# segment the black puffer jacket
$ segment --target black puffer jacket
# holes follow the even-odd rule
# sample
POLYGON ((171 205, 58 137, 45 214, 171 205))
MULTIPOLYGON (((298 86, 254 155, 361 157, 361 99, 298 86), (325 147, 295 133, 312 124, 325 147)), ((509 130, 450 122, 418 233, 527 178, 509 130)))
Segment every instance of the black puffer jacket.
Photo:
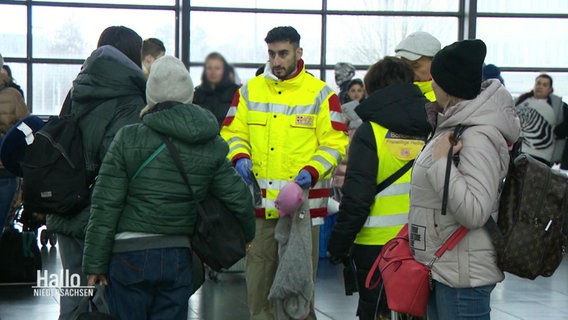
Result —
POLYGON ((240 89, 238 85, 231 82, 221 84, 214 89, 207 85, 201 85, 195 88, 193 103, 198 105, 212 112, 216 117, 220 127, 225 118, 225 117, 237 90, 240 89))
POLYGON ((342 188, 343 195, 337 221, 333 229, 328 245, 328 250, 333 258, 343 258, 347 256, 356 236, 362 228, 370 213, 370 209, 374 202, 378 167, 377 146, 370 120, 392 131, 405 135, 425 137, 429 135, 432 129, 427 117, 425 106, 428 102, 417 86, 410 84, 395 84, 373 93, 356 108, 356 112, 364 122, 357 130, 350 145, 349 154, 349 160, 344 184, 342 188))

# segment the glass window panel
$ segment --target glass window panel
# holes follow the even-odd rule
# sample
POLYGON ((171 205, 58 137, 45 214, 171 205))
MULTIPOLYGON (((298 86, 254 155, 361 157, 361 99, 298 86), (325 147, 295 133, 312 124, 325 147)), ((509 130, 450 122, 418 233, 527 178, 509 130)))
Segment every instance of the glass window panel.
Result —
POLYGON ((547 0, 546 2, 542 1, 528 0, 517 0, 513 3, 506 1, 484 0, 477 0, 478 12, 503 13, 549 13, 553 14, 557 13, 564 14, 568 13, 568 1, 564 0, 547 0))
POLYGON ((163 41, 168 53, 175 54, 175 11, 115 9, 80 8, 42 7, 33 7, 33 54, 35 58, 70 58, 85 59, 96 47, 101 32, 109 26, 118 25, 124 25, 136 31, 142 38, 157 37, 163 41))
POLYGON ((26 57, 26 43, 27 23, 26 6, 20 5, 8 5, 0 4, 0 10, 2 17, 1 19, 3 27, 0 33, 0 52, 4 58, 9 57, 26 57))
POLYGON ((241 84, 245 84, 247 82, 251 79, 255 77, 255 74, 257 70, 257 68, 236 68, 236 82, 241 84))
POLYGON ((203 71, 203 67, 201 66, 191 66, 189 69, 190 75, 192 79, 194 86, 195 87, 201 84, 201 76, 203 71))
POLYGON ((171 6, 175 5, 175 0, 46 0, 43 2, 66 2, 81 3, 114 4, 142 5, 158 5, 171 6))
MULTIPOLYGON (((502 72, 501 74, 504 79, 507 88, 515 98, 524 93, 531 91, 534 87, 535 79, 542 72, 502 72)), ((564 97, 563 101, 568 102, 568 73, 548 73, 553 79, 554 94, 564 97)))
POLYGON ((307 64, 320 64, 321 40, 321 15, 266 14, 215 12, 192 12, 190 19, 190 61, 195 62, 202 62, 208 53, 216 51, 224 55, 229 63, 246 62, 263 63, 268 60, 267 47, 264 39, 269 30, 277 26, 290 25, 291 20, 301 36, 301 45, 303 49, 303 58, 307 64), (237 27, 218 27, 221 20, 224 26, 239 26, 237 27))
POLYGON ((81 65, 42 64, 33 64, 33 113, 39 115, 51 115, 59 113, 63 102, 69 90, 72 86, 72 81, 75 79, 81 68, 81 65))
POLYGON ((313 9, 317 10, 322 8, 322 0, 289 0, 285 1, 263 0, 241 0, 237 1, 231 0, 191 0, 191 6, 198 6, 220 7, 243 8, 252 8, 275 9, 313 9))
POLYGON ((488 48, 486 61, 500 66, 521 67, 559 67, 568 65, 568 55, 566 51, 565 41, 560 40, 555 30, 568 30, 568 19, 532 19, 510 18, 478 18, 477 23, 477 37, 484 40, 488 48))
POLYGON ((18 85, 20 86, 24 93, 24 96, 26 100, 27 98, 27 68, 25 63, 24 63, 5 62, 4 64, 9 66, 11 70, 12 74, 13 81, 18 85))
POLYGON ((359 0, 355 1, 335 0, 327 0, 327 6, 328 10, 342 10, 373 11, 418 11, 457 12, 459 9, 459 0, 392 0, 359 0))
POLYGON ((458 40, 458 19, 451 17, 398 17, 376 16, 340 16, 330 15, 328 19, 326 60, 327 64, 334 64, 338 62, 348 62, 358 65, 370 65, 386 55, 394 55, 395 46, 408 35, 416 31, 425 31, 430 33, 440 40, 442 47, 458 40))

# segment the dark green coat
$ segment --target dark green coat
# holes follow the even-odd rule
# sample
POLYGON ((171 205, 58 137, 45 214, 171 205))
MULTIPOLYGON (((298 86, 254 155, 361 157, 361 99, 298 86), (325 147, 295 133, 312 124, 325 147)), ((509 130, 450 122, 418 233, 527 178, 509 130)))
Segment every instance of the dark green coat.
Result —
POLYGON ((133 179, 141 164, 163 143, 156 131, 169 136, 178 151, 197 202, 202 201, 209 192, 222 201, 235 215, 244 229, 247 241, 252 241, 255 231, 255 220, 251 194, 247 186, 231 165, 227 157, 228 145, 218 134, 219 129, 216 118, 209 112, 196 105, 186 105, 167 102, 156 106, 143 117, 143 123, 127 126, 121 129, 113 141, 103 162, 93 194, 91 215, 86 234, 83 267, 85 274, 106 274, 111 253, 113 249, 115 234, 123 232, 136 232, 171 235, 189 235, 193 233, 197 212, 194 199, 189 195, 188 188, 181 176, 167 148, 156 157, 133 179))
MULTIPOLYGON (((97 101, 98 105, 79 121, 82 133, 83 146, 85 151, 87 170, 96 173, 112 140, 119 129, 128 124, 140 122, 139 114, 145 103, 145 94, 146 78, 139 67, 117 49, 110 46, 104 46, 95 50, 85 62, 80 73, 74 81, 71 96, 72 101, 71 109, 62 111, 62 113, 77 114, 97 101)), ((80 213, 70 218, 47 214, 47 226, 50 231, 84 239, 86 226, 89 218, 90 207, 87 207, 80 213)))

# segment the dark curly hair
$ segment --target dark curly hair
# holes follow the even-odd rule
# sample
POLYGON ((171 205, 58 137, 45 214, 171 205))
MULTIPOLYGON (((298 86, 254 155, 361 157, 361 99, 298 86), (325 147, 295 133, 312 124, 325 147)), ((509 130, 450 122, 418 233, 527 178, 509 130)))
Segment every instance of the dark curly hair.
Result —
POLYGON ((288 41, 297 47, 299 47, 300 40, 300 36, 296 29, 290 26, 282 26, 271 29, 268 33, 264 41, 268 44, 281 41, 288 41))

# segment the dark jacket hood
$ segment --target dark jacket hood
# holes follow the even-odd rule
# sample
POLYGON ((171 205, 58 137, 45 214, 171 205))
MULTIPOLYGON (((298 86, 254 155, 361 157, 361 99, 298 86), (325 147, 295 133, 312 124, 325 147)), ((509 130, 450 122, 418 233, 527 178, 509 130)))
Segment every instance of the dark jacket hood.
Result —
POLYGON ((142 122, 150 128, 156 131, 191 144, 203 143, 216 138, 219 132, 219 128, 217 120, 212 113, 196 105, 190 104, 187 105, 176 102, 165 102, 157 104, 146 113, 142 115, 142 122))
POLYGON ((356 112, 363 121, 371 121, 397 133, 415 136, 426 136, 433 130, 428 120, 425 108, 428 101, 417 86, 413 84, 394 84, 375 92, 365 99, 355 110, 356 112))
POLYGON ((106 100, 124 96, 129 96, 133 95, 145 97, 146 79, 141 69, 125 55, 117 49, 109 45, 96 48, 84 63, 79 74, 73 83, 72 100, 80 102, 96 99, 106 100))

